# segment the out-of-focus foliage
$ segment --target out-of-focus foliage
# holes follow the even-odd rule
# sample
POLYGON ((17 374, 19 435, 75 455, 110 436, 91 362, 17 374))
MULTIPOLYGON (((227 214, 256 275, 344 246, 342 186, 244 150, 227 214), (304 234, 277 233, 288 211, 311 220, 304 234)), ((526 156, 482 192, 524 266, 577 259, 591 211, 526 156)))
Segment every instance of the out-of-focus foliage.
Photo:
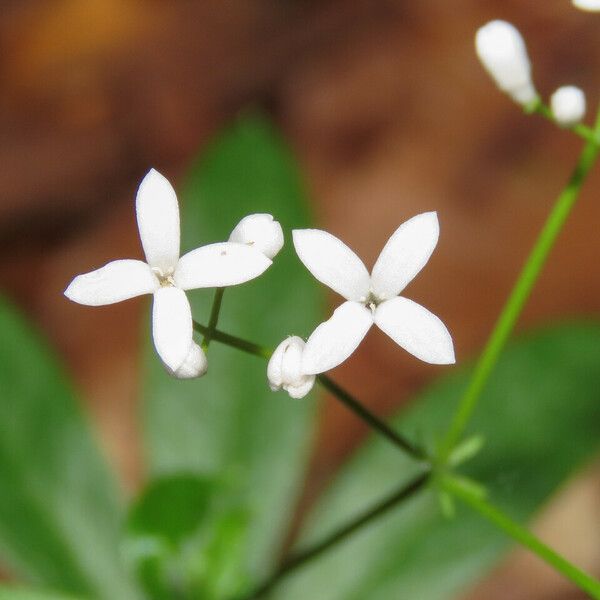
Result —
POLYGON ((217 480, 189 475, 176 475, 154 481, 134 507, 129 520, 128 535, 125 548, 127 557, 135 567, 149 597, 158 600, 170 600, 177 591, 181 596, 213 600, 237 597, 245 583, 239 577, 244 558, 245 538, 248 527, 247 513, 230 489, 217 480))
POLYGON ((0 589, 0 600, 85 600, 81 597, 76 597, 69 595, 65 595, 48 591, 49 592, 44 591, 32 590, 25 588, 9 586, 2 586, 0 589))
MULTIPOLYGON (((243 560, 238 569, 239 580, 261 578, 272 565, 294 507, 311 438, 313 403, 308 399, 298 402, 281 393, 272 393, 267 386, 266 364, 261 360, 213 342, 208 351, 209 373, 200 380, 184 382, 174 380, 166 375, 152 352, 148 352, 145 397, 146 440, 152 473, 159 476, 181 473, 218 478, 226 491, 222 493, 236 502, 244 510, 243 530, 236 533, 235 544, 243 544, 243 560)), ((250 116, 242 119, 210 148, 192 169, 182 196, 182 252, 202 244, 224 240, 242 217, 252 213, 270 213, 281 222, 287 237, 285 246, 266 273, 256 280, 225 292, 219 327, 230 333, 273 346, 290 333, 306 335, 318 320, 319 298, 316 286, 296 258, 289 237, 290 229, 309 225, 305 198, 294 161, 270 124, 260 117, 250 116)), ((213 291, 200 290, 189 293, 195 318, 207 324, 213 291)), ((203 516, 207 521, 218 515, 212 512, 203 516)))
POLYGON ((115 484, 97 448, 65 377, 52 354, 24 320, 9 304, 2 300, 0 304, 0 329, 2 340, 0 347, 0 557, 12 572, 25 579, 50 587, 75 593, 88 593, 97 598, 137 598, 136 594, 121 565, 118 552, 122 511, 115 484))
MULTIPOLYGON (((590 324, 555 327, 513 343, 503 356, 488 386, 470 429, 485 436, 485 446, 463 471, 487 486, 491 497, 512 516, 521 521, 528 520, 565 479, 592 457, 600 445, 600 326, 590 324)), ((294 576, 277 597, 287 600, 313 598, 321 600, 387 600, 391 598, 417 598, 421 600, 448 600, 482 576, 508 547, 508 539, 479 516, 460 506, 454 519, 446 519, 441 515, 435 494, 427 493, 385 516, 294 576)), ((383 440, 371 440, 346 466, 312 516, 303 541, 317 540, 396 487, 414 471, 414 466, 383 440)), ((471 371, 465 370, 435 385, 419 398, 409 412, 396 420, 396 425, 403 430, 422 437, 433 447, 434 439, 444 429, 471 371)))

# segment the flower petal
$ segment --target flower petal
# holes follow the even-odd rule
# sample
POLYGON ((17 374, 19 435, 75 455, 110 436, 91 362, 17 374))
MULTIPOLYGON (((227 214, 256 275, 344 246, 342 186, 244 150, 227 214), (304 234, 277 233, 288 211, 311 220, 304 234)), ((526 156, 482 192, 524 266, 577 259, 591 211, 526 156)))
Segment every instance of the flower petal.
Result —
POLYGON ((396 297, 379 305, 375 313, 375 323, 400 346, 421 360, 433 364, 453 364, 455 360, 452 338, 446 327, 439 318, 420 305, 404 297, 396 297))
POLYGON ((155 292, 154 297, 152 320, 152 329, 154 344, 161 359, 170 371, 175 372, 181 367, 188 357, 193 342, 192 337, 193 332, 191 308, 184 291, 175 287, 161 287, 155 292))
POLYGON ((437 244, 439 235, 439 225, 436 212, 429 212, 418 215, 403 223, 392 235, 383 249, 376 262, 372 272, 372 290, 382 299, 389 299, 398 295, 426 264, 437 244))
POLYGON ((365 299, 368 295, 370 287, 370 276, 362 260, 345 244, 340 240, 327 232, 316 229, 293 230, 293 242, 299 258, 315 278, 341 295, 348 300, 360 301, 365 299))
POLYGON ((185 289, 189 289, 230 286, 243 283, 259 276, 272 264, 271 260, 258 250, 252 247, 237 243, 229 242, 221 242, 197 248, 181 257, 175 272, 175 281, 178 287, 185 289))
POLYGON ((197 378, 203 375, 207 372, 208 365, 206 355, 202 348, 197 343, 192 342, 190 349, 186 358, 180 367, 175 371, 173 371, 167 367, 170 374, 179 379, 188 379, 197 378))
POLYGON ((303 355, 302 370, 304 374, 317 374, 336 367, 348 358, 360 343, 373 323, 373 318, 371 312, 361 304, 348 300, 336 309, 330 319, 320 324, 311 335, 306 344, 303 355))
POLYGON ((180 230, 179 209, 176 193, 167 179, 156 170, 151 169, 141 182, 136 196, 136 212, 139 232, 141 241, 148 264, 154 268, 160 269, 164 275, 175 270, 179 256, 180 248, 180 230))
POLYGON ((64 293, 67 298, 80 304, 95 306, 111 304, 141 295, 154 292, 158 287, 158 281, 147 264, 138 260, 125 259, 113 261, 94 271, 75 277, 64 293))

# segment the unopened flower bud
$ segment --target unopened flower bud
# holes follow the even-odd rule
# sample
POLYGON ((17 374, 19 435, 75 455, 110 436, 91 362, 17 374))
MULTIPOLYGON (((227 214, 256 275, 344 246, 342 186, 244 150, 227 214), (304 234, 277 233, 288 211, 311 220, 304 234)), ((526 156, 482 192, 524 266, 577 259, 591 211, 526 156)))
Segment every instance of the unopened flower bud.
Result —
POLYGON ((192 342, 189 353, 181 366, 174 371, 165 366, 171 375, 179 379, 191 379, 199 377, 206 373, 208 367, 206 355, 200 346, 194 342, 192 342))
POLYGON ((293 398, 301 398, 308 394, 314 385, 315 379, 315 375, 305 375, 302 371, 301 367, 302 363, 302 354, 306 343, 299 336, 290 336, 279 344, 268 363, 267 371, 267 375, 270 387, 274 391, 284 389, 293 398))
POLYGON ((580 122, 583 118, 586 111, 586 100, 584 92, 580 89, 574 86, 563 86, 556 90, 551 97, 551 108, 553 116, 558 125, 562 127, 570 127, 580 122))
POLYGON ((531 79, 531 66, 524 41, 518 30, 510 23, 500 20, 496 20, 486 24, 477 31, 476 38, 476 50, 479 58, 486 69, 501 90, 507 93, 519 104, 526 105, 536 100, 538 96, 531 79))
POLYGON ((600 0, 572 0, 573 5, 578 8, 585 11, 600 11, 600 0))
POLYGON ((249 245, 255 248, 271 259, 280 251, 284 243, 283 231, 279 222, 274 220, 271 214, 255 214, 244 217, 233 230, 228 241, 249 245))

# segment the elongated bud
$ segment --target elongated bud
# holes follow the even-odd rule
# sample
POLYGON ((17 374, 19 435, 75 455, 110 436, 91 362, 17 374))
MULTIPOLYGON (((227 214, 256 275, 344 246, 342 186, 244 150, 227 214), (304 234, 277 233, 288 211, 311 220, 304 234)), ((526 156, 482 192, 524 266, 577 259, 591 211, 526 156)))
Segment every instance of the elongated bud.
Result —
POLYGON ((303 374, 301 369, 302 359, 302 354, 306 343, 298 336, 290 336, 279 344, 268 363, 267 371, 267 375, 270 387, 274 391, 284 389, 293 398, 301 398, 307 395, 314 385, 315 379, 315 375, 307 375, 303 374))
POLYGON ((600 11, 600 0, 572 0, 573 5, 578 8, 582 10, 591 12, 596 11, 600 11))
POLYGON ((206 355, 200 346, 193 341, 188 355, 183 363, 178 369, 174 371, 164 365, 170 375, 179 379, 191 379, 200 377, 206 373, 208 367, 206 355))
POLYGON ((584 92, 580 89, 574 86, 563 86, 556 90, 551 97, 551 108, 553 116, 558 125, 562 127, 570 127, 580 122, 585 115, 586 109, 586 100, 584 92))
POLYGON ((519 104, 526 105, 534 101, 538 96, 531 79, 531 66, 524 41, 518 30, 510 23, 499 20, 495 20, 480 28, 476 35, 476 50, 479 58, 486 69, 501 90, 507 93, 519 104))
POLYGON ((272 215, 268 214, 253 214, 243 218, 236 226, 233 230, 229 238, 230 242, 245 244, 256 248, 266 256, 271 259, 280 251, 284 243, 283 231, 279 222, 274 220, 272 215))

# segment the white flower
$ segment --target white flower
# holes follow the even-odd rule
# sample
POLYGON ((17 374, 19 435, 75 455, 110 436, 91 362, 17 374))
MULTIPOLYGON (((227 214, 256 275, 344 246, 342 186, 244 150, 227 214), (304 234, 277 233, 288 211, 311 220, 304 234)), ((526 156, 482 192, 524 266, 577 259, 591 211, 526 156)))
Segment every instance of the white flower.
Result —
POLYGON ((586 110, 586 100, 584 92, 576 86, 564 86, 557 89, 553 94, 551 98, 551 108, 553 116, 557 123, 562 127, 570 127, 580 122, 584 117, 586 110))
POLYGON ((260 251, 271 259, 280 251, 284 244, 284 238, 282 228, 279 222, 275 221, 271 214, 254 214, 245 217, 239 222, 230 235, 229 241, 248 245, 253 247, 260 251))
POLYGON ((291 397, 298 399, 304 397, 313 387, 315 380, 315 375, 307 375, 302 372, 302 357, 305 344, 301 338, 296 336, 290 336, 279 344, 269 361, 267 369, 267 375, 270 387, 274 391, 282 389, 288 392, 291 397))
POLYGON ((508 94, 519 104, 526 105, 536 100, 538 96, 531 79, 531 66, 524 41, 518 30, 511 24, 505 21, 496 20, 486 24, 477 31, 476 38, 476 50, 479 58, 500 89, 508 94))
POLYGON ((592 12, 595 11, 600 11, 600 0, 571 0, 574 6, 583 10, 592 12))
POLYGON ((436 212, 429 212, 414 217, 401 225, 389 239, 376 262, 371 274, 357 255, 340 240, 327 232, 313 229, 295 230, 293 236, 296 252, 303 263, 317 279, 344 297, 347 301, 337 308, 329 320, 319 325, 308 339, 303 355, 302 373, 315 374, 334 368, 351 355, 374 323, 403 348, 421 360, 435 364, 449 364, 455 362, 452 339, 444 324, 434 315, 418 304, 399 295, 406 286, 426 264, 438 241, 439 227, 436 212))
POLYGON ((231 242, 216 243, 200 247, 180 257, 180 233, 179 210, 176 194, 168 180, 153 168, 144 178, 137 192, 136 209, 138 228, 147 263, 139 260, 125 259, 110 262, 98 270, 75 277, 64 293, 68 298, 81 304, 96 306, 110 304, 145 294, 153 294, 152 325, 153 340, 158 354, 169 372, 177 377, 188 378, 200 376, 206 371, 207 364, 204 352, 193 340, 193 324, 191 310, 185 291, 197 288, 222 287, 243 283, 262 274, 273 262, 262 253, 248 245, 231 242))

